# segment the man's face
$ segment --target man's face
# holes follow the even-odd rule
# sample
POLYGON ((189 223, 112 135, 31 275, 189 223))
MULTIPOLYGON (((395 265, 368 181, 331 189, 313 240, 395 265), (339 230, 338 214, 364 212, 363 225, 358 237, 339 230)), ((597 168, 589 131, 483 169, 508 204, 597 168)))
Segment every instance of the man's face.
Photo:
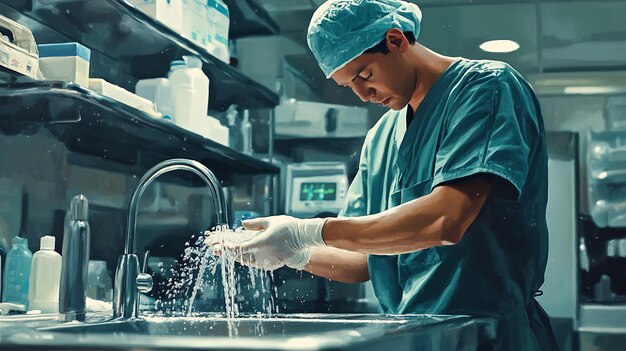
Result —
POLYGON ((400 110, 408 104, 416 87, 415 74, 408 69, 399 52, 393 50, 387 54, 377 53, 363 54, 358 57, 336 72, 331 77, 338 85, 351 88, 362 101, 375 103, 396 110, 400 110))

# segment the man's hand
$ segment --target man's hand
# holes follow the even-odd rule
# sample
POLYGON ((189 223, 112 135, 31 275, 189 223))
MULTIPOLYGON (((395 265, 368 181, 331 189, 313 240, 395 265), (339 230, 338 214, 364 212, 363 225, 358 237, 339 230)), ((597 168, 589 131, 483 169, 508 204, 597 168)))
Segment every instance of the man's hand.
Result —
MULTIPOLYGON (((301 269, 305 267, 309 261, 311 256, 310 247, 319 246, 325 246, 322 236, 322 228, 326 219, 299 219, 287 216, 277 216, 243 221, 244 229, 261 232, 248 241, 224 240, 224 236, 217 233, 211 234, 206 243, 219 253, 223 250, 235 253, 236 260, 244 264, 268 270, 273 270, 286 265, 292 268, 301 269)), ((235 237, 229 235, 226 237, 235 237)))

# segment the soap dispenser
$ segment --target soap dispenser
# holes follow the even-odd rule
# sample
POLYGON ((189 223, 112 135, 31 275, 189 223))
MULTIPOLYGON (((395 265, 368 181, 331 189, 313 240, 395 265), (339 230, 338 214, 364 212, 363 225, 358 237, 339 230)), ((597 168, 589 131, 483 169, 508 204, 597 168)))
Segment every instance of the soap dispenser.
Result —
POLYGON ((29 279, 32 257, 32 253, 28 247, 28 240, 17 236, 12 239, 12 247, 8 253, 6 258, 2 294, 2 298, 3 302, 9 302, 23 305, 28 309, 28 301, 29 279))
POLYGON ((59 291, 59 320, 63 322, 76 321, 84 321, 86 312, 86 298, 88 271, 90 240, 90 227, 88 221, 88 201, 86 197, 82 195, 77 195, 71 200, 70 209, 67 214, 68 218, 65 225, 64 235, 62 249, 62 267, 59 291))
POLYGON ((40 250, 33 255, 30 279, 29 301, 31 310, 39 310, 43 313, 58 313, 59 286, 62 260, 61 255, 54 251, 55 245, 55 237, 51 236, 43 236, 40 240, 40 250))

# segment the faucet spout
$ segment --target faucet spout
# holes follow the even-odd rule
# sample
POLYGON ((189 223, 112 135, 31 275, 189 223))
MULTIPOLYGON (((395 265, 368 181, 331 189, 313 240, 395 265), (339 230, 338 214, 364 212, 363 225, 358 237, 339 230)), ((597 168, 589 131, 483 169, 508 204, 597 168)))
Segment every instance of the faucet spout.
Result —
POLYGON ((113 311, 115 318, 137 318, 139 305, 138 296, 138 290, 149 291, 139 283, 146 280, 145 274, 140 273, 135 241, 136 221, 140 199, 145 191, 152 182, 161 175, 173 171, 188 171, 195 174, 205 181, 213 196, 216 221, 217 225, 228 225, 228 218, 225 197, 219 181, 209 169, 197 161, 186 159, 171 159, 162 162, 149 169, 139 181, 132 195, 129 207, 126 237, 124 253, 120 258, 116 272, 113 311))
POLYGON ((173 171, 183 170, 194 173, 203 179, 212 192, 217 224, 228 224, 225 198, 220 183, 212 172, 206 167, 197 161, 186 159, 170 159, 157 164, 145 173, 138 183, 132 196, 129 207, 125 248, 124 254, 130 254, 135 253, 135 244, 136 220, 138 209, 139 201, 147 188, 154 180, 163 174, 173 171))

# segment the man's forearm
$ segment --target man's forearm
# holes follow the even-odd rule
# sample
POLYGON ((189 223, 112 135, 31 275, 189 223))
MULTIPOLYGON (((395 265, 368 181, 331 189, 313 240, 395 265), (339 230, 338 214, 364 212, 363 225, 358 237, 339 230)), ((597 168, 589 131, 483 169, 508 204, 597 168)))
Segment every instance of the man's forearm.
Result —
POLYGON ((329 246, 367 254, 399 254, 411 252, 434 246, 453 244, 460 240, 467 229, 477 216, 488 195, 493 182, 489 176, 477 176, 458 183, 435 188, 431 194, 411 201, 378 214, 360 217, 328 219, 323 228, 322 234, 324 242, 329 246))
POLYGON ((369 280, 367 261, 367 255, 362 253, 352 252, 331 247, 313 247, 312 252, 311 259, 304 269, 310 273, 340 282, 351 283, 357 283, 369 280))
POLYGON ((386 211, 380 214, 361 217, 329 219, 323 227, 323 239, 328 246, 369 254, 399 254, 416 251, 425 248, 444 244, 443 233, 446 233, 447 220, 443 214, 435 212, 433 207, 427 204, 428 199, 422 198, 386 211))

